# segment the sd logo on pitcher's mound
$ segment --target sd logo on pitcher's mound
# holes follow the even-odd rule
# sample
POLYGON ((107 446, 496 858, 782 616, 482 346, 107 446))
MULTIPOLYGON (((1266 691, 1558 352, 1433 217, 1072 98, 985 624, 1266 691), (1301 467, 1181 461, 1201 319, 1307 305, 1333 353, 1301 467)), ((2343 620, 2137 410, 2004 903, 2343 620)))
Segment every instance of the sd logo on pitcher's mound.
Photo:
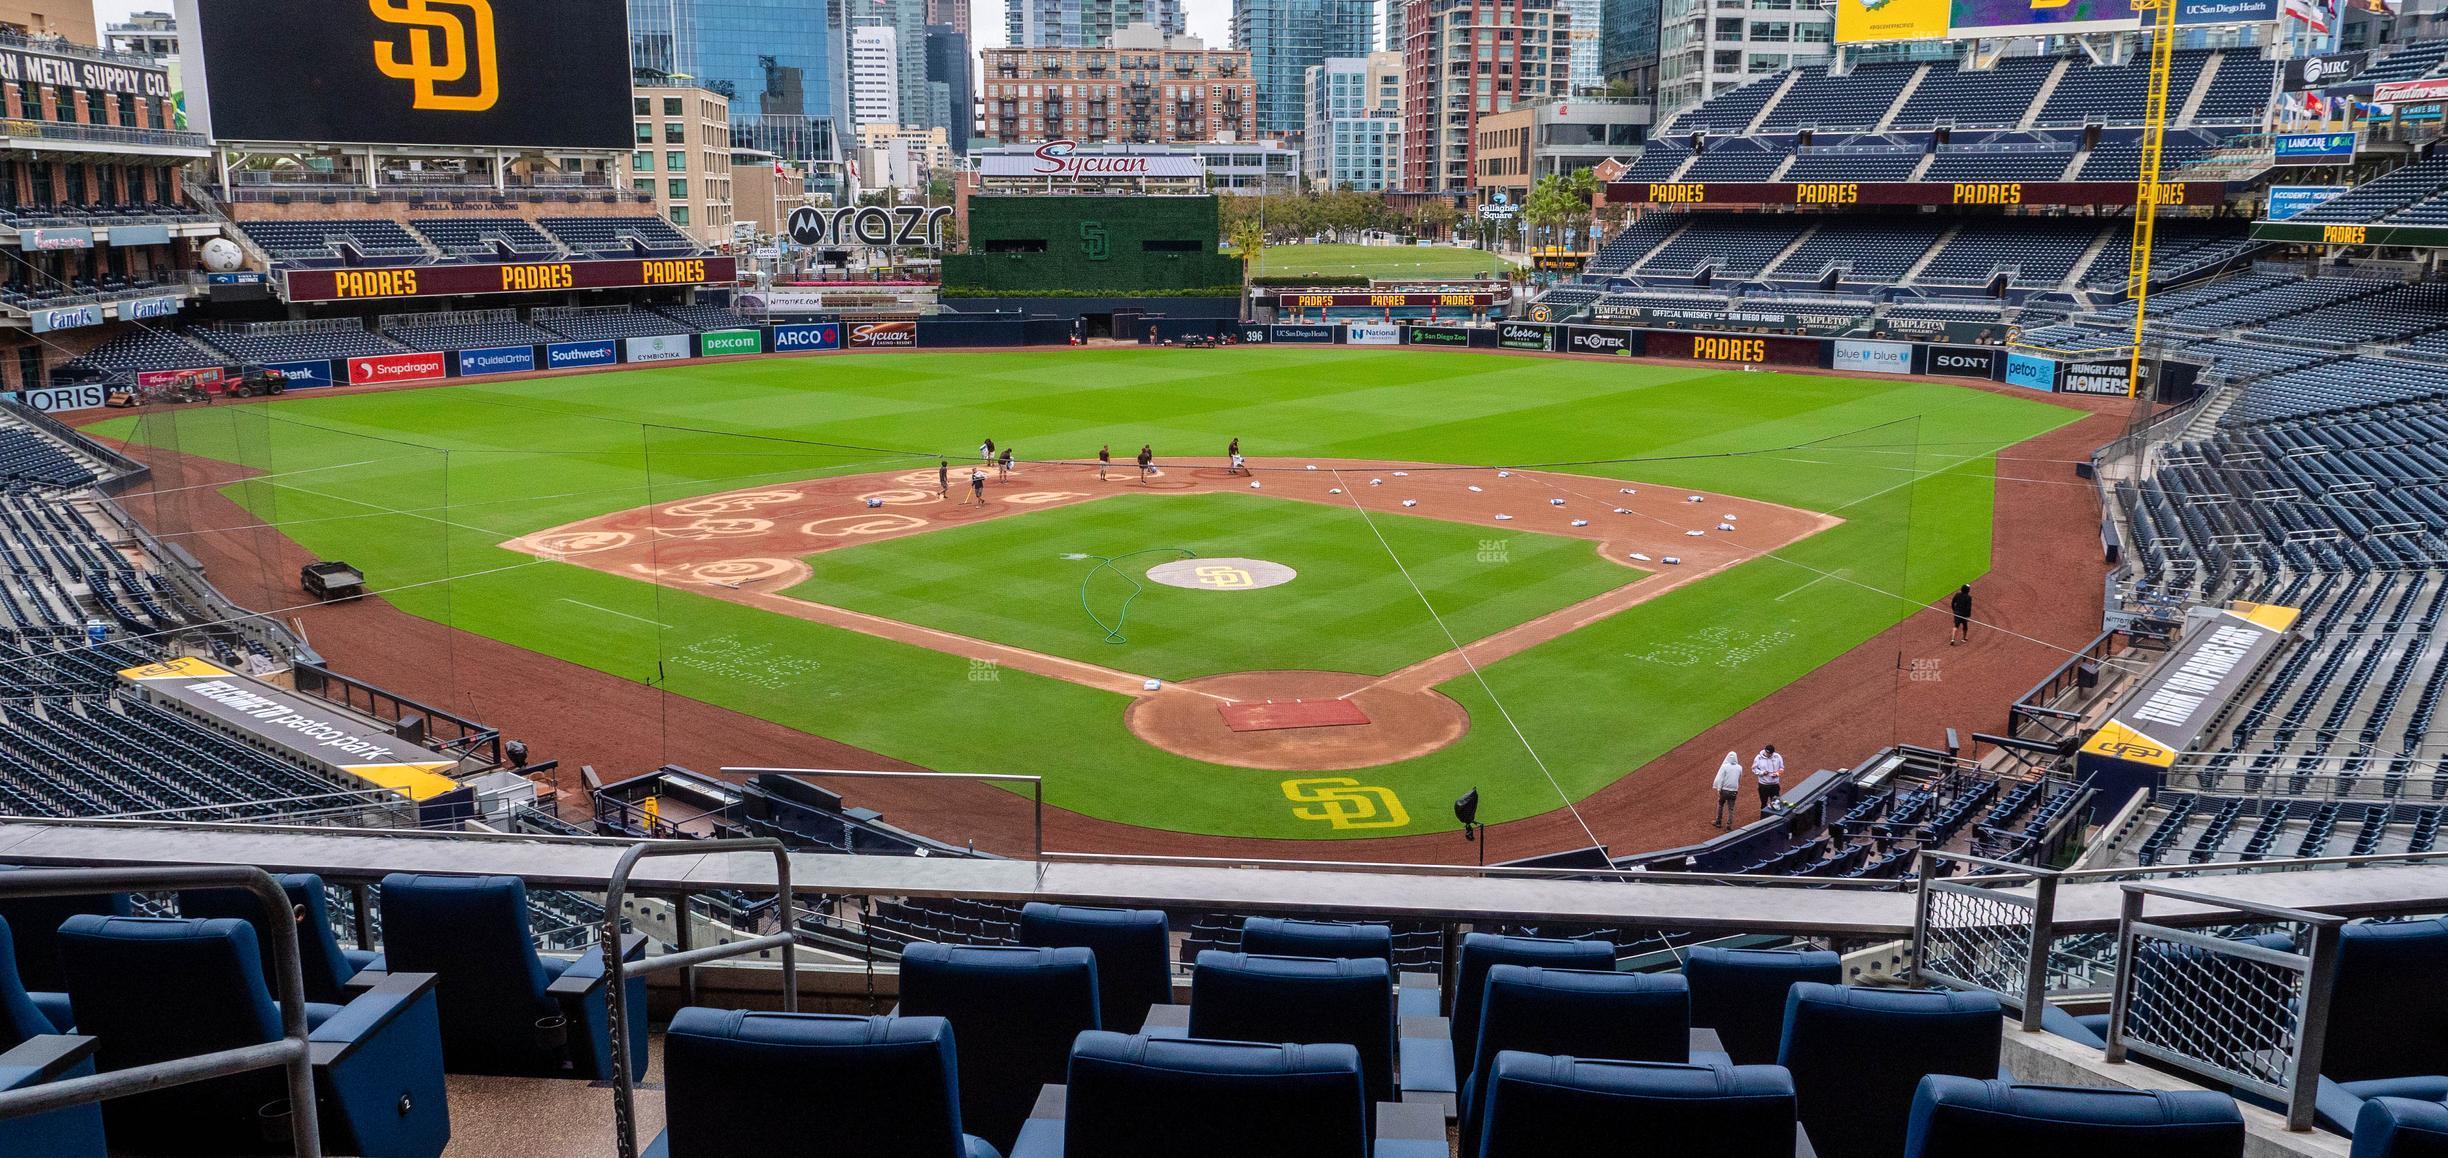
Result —
POLYGON ((1296 570, 1282 564, 1245 558, 1189 558, 1162 563, 1150 569, 1146 575, 1152 581, 1169 586, 1201 590, 1232 591, 1261 589, 1291 582, 1297 575, 1296 570))

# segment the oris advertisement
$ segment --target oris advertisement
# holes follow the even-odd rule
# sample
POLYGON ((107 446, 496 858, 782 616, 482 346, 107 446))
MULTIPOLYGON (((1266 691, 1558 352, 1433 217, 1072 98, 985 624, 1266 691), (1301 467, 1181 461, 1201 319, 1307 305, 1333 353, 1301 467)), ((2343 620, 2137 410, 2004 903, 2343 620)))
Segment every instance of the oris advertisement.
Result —
POLYGON ((98 384, 41 388, 22 391, 16 396, 22 404, 37 411, 50 412, 98 408, 105 404, 105 392, 103 387, 98 384))
POLYGON ((1634 331, 1621 329, 1569 326, 1561 328, 1564 336, 1563 352, 1582 354, 1604 354, 1629 356, 1639 352, 1639 341, 1634 331))
POLYGON ((1997 373, 1999 352, 1992 347, 1929 346, 1927 373, 1932 375, 1992 379, 1997 373))
POLYGON ((1506 323, 1499 327, 1498 345, 1501 349, 1535 351, 1548 351, 1552 349, 1552 327, 1541 324, 1506 323))

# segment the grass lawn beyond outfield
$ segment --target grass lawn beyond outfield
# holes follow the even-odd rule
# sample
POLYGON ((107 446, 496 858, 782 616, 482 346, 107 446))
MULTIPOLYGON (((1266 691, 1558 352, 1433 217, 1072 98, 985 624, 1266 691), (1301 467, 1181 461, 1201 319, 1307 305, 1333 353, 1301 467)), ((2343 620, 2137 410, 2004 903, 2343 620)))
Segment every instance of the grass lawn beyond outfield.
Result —
MULTIPOLYGON (((1294 815, 1277 774, 1205 764, 1151 748, 1126 728, 1127 697, 1014 670, 974 683, 966 659, 501 548, 504 539, 616 511, 771 482, 932 467, 991 436, 1027 458, 1087 457, 1100 443, 1195 455, 1238 436, 1252 455, 1514 465, 1571 463, 1573 472, 1782 503, 1841 516, 1843 525, 1485 667, 1484 678, 1566 794, 1576 799, 1627 775, 1694 775, 1643 765, 1988 569, 1994 451, 2081 417, 2040 401, 1930 382, 1428 351, 1285 347, 1220 350, 1052 349, 760 359, 366 393, 303 392, 269 404, 173 410, 100 422, 96 431, 269 471, 226 492, 275 530, 240 529, 239 553, 273 559, 254 536, 283 533, 313 554, 363 566, 374 589, 410 614, 933 768, 1043 774, 1048 803, 1121 822, 1223 835, 1325 838, 1450 830, 1445 802, 1478 785, 1490 823, 1557 808, 1558 797, 1508 726, 1477 726, 1440 752, 1354 774, 1413 803, 1410 829, 1340 832, 1294 815)), ((1213 543, 1218 528, 1178 523, 1188 496, 1156 496, 1142 507, 1117 499, 1005 520, 843 551, 817 572, 852 600, 1071 655, 1133 654, 1166 673, 1286 664, 1380 670, 1422 654, 1426 612, 1382 593, 1393 563, 1358 549, 1323 506, 1227 522, 1229 553, 1273 556, 1335 576, 1345 594, 1314 599, 1304 579, 1280 590, 1330 619, 1284 619, 1244 633, 1219 613, 1198 634, 1154 591, 1132 610, 1129 647, 1108 647, 1064 619, 1081 566, 1058 553, 1213 543), (1010 603, 937 597, 962 583, 946 542, 978 547, 977 588, 1019 592, 1010 603), (1318 535, 1275 539, 1315 520, 1318 535)), ((1573 543, 1534 565, 1514 535, 1512 565, 1485 579, 1459 563, 1438 580, 1476 598, 1477 634, 1628 575, 1573 543)), ((1481 722, 1497 719, 1487 692, 1467 676, 1439 686, 1481 722)), ((1480 535, 1420 520, 1409 553, 1480 535)), ((322 639, 347 628, 308 609, 285 611, 322 639)), ((167 493, 194 482, 171 467, 153 481, 167 493)))
POLYGON ((1262 252, 1255 274, 1262 276, 1301 276, 1305 275, 1360 276, 1379 278, 1488 276, 1514 269, 1511 263, 1486 251, 1450 246, 1368 246, 1348 244, 1269 245, 1262 252))
MULTIPOLYGON (((1238 671, 1301 669, 1382 675, 1452 647, 1361 517, 1351 509, 1254 495, 1128 495, 822 553, 809 558, 814 576, 788 594, 976 638, 1173 680, 1238 671), (1180 556, 1148 553, 1101 570, 1097 560, 1154 548, 1182 548, 1203 557, 1242 556, 1284 564, 1299 573, 1288 585, 1230 593, 1170 587, 1144 579, 1147 568, 1180 556), (1110 644, 1097 622, 1120 623, 1126 643, 1110 644)), ((1643 573, 1600 558, 1592 542, 1560 536, 1508 533, 1503 561, 1481 558, 1486 529, 1418 516, 1379 514, 1374 523, 1457 637, 1467 642, 1636 580, 1643 573)))

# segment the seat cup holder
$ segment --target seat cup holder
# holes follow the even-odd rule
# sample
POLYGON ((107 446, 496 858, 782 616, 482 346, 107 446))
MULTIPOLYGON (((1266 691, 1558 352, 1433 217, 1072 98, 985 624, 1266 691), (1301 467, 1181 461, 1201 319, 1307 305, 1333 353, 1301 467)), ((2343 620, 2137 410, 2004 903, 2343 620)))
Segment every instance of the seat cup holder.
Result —
POLYGON ((539 1050, 549 1052, 565 1049, 568 1040, 567 1019, 561 1015, 554 1015, 536 1020, 534 1026, 535 1042, 539 1050))
POLYGON ((282 1098, 257 1106, 255 1113, 259 1138, 268 1146, 288 1147, 292 1144, 293 1132, 293 1115, 289 1099, 282 1098))

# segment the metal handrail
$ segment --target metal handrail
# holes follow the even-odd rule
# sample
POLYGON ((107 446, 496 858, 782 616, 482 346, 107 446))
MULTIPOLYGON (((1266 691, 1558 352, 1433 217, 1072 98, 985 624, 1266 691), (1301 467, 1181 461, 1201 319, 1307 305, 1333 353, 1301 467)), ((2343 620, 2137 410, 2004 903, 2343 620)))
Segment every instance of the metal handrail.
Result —
POLYGON ((1042 863, 1046 857, 1044 834, 1044 796, 1043 777, 1034 775, 959 772, 942 772, 847 770, 771 767, 725 767, 720 771, 732 775, 784 774, 800 777, 835 777, 857 779, 954 779, 985 782, 1027 783, 1030 787, 1033 807, 1033 850, 1036 860, 1042 863))
POLYGON ((267 910, 261 940, 273 949, 274 988, 281 1010, 282 1034, 279 1040, 57 1081, 0 1094, 0 1121, 276 1067, 286 1070, 291 1116, 292 1150, 300 1158, 319 1158, 322 1154, 296 922, 288 898, 274 878, 258 867, 195 867, 163 868, 27 870, 0 874, 0 898, 49 897, 233 887, 250 890, 267 910))
POLYGON ((1784 886, 1825 890, 1830 888, 1863 891, 1895 891, 1895 881, 1784 875, 1691 872, 1634 867, 1547 868, 1516 866, 1483 866, 1397 862, 1304 860, 1298 859, 1175 855, 1045 852, 1045 860, 1084 863, 1337 871, 1397 871, 1418 875, 1561 880, 1600 878, 1662 884, 1739 884, 1784 886))
POLYGON ((2020 993, 1999 993, 2000 1002, 2018 1011, 2020 1028, 2028 1032, 2039 1032, 2047 1002, 2047 981, 2058 887, 2069 874, 2039 866, 2018 864, 1970 854, 1922 850, 1916 860, 1920 881, 1916 896, 1911 962, 1916 979, 1925 976, 1966 989, 1989 989, 1968 978, 1955 978, 1929 969, 1926 948, 1932 895, 1941 892, 1975 893, 1991 901, 2032 911, 2030 947, 2024 968, 2020 993), (2024 880, 2033 884, 2032 896, 1972 885, 1965 880, 1942 879, 1932 872, 1933 862, 1948 862, 2001 870, 1996 876, 1973 878, 1995 885, 2024 880))
POLYGON ((788 849, 776 838, 736 839, 638 843, 627 849, 616 863, 606 888, 600 946, 604 955, 608 1029, 614 1095, 617 1152, 621 1158, 638 1158, 635 1104, 636 1075, 629 1069, 626 982, 629 977, 682 969, 690 1003, 695 995, 695 965, 706 962, 778 949, 781 954, 781 1002, 784 1013, 797 1011, 796 927, 798 919, 792 887, 788 849), (629 964, 624 961, 621 926, 623 902, 634 866, 644 858, 767 851, 775 857, 781 933, 692 949, 685 891, 677 898, 676 951, 629 964))

